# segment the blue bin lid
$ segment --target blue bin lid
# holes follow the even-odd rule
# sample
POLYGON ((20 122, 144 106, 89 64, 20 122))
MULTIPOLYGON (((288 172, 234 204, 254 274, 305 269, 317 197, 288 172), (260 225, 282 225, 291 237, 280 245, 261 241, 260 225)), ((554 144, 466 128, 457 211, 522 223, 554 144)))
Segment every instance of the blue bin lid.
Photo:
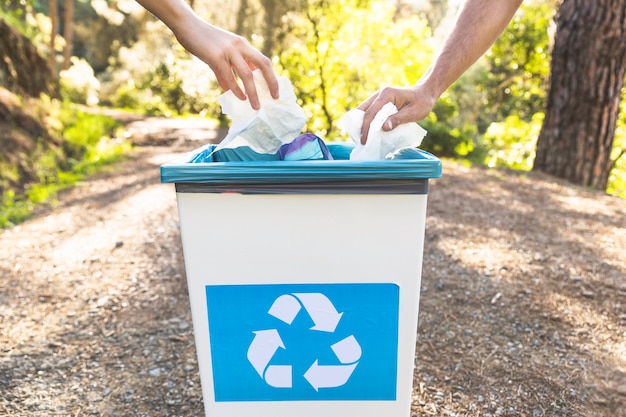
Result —
POLYGON ((442 173, 441 161, 431 154, 420 149, 406 149, 399 152, 395 159, 375 161, 349 161, 349 155, 355 145, 340 143, 328 143, 328 148, 334 159, 329 160, 220 162, 189 162, 200 152, 210 152, 215 145, 204 146, 189 154, 181 162, 161 165, 161 183, 209 184, 266 184, 305 183, 313 181, 333 181, 402 180, 440 178, 442 173))

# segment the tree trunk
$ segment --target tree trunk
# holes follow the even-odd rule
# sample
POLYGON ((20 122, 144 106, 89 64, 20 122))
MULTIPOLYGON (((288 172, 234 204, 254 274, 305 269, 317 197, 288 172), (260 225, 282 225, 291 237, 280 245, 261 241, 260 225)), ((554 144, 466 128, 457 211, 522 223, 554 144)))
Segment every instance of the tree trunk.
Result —
POLYGON ((63 64, 62 69, 67 70, 70 66, 70 58, 72 54, 73 44, 73 30, 74 0, 66 0, 65 3, 64 26, 64 31, 65 45, 63 53, 63 64))
POLYGON ((236 33, 243 36, 245 32, 246 26, 246 22, 248 18, 248 10, 249 6, 247 0, 241 0, 238 10, 236 19, 235 32, 236 33))
POLYGON ((270 56, 273 50, 274 46, 274 37, 276 22, 280 18, 279 14, 277 10, 277 2, 274 0, 260 0, 265 12, 264 33, 264 41, 262 51, 263 55, 270 56))
POLYGON ((57 0, 49 0, 49 10, 51 22, 51 28, 49 49, 50 49, 48 57, 48 65, 53 74, 56 74, 56 53, 55 46, 56 38, 58 30, 58 9, 57 0))
POLYGON ((283 33, 283 29, 281 20, 288 12, 301 10, 307 2, 295 1, 260 0, 264 12, 263 33, 263 37, 264 41, 262 51, 264 55, 271 57, 280 46, 280 41, 283 33))
POLYGON ((556 19, 557 28, 552 56, 550 86, 544 123, 538 139, 534 169, 583 185, 605 190, 612 165, 610 157, 619 110, 619 104, 626 71, 626 0, 562 0, 556 19))

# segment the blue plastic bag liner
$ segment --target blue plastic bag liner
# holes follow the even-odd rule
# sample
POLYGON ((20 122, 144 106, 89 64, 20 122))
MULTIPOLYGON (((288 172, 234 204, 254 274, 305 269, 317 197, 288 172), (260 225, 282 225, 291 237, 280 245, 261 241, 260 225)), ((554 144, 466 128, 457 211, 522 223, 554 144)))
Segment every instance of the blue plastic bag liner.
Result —
POLYGON ((211 162, 211 160, 215 162, 257 161, 276 161, 280 160, 280 156, 276 153, 260 153, 247 146, 242 146, 234 148, 224 148, 216 150, 210 153, 210 156, 204 157, 208 160, 205 162, 211 162))
POLYGON ((381 193, 385 194, 412 193, 427 194, 428 179, 440 177, 442 172, 440 160, 426 151, 418 149, 404 149, 393 155, 393 159, 373 161, 350 161, 349 157, 354 145, 345 143, 331 143, 326 146, 333 160, 267 161, 219 162, 202 161, 214 149, 216 145, 207 145, 188 155, 181 162, 168 164, 161 166, 161 183, 175 183, 177 192, 197 192, 276 193, 381 193))

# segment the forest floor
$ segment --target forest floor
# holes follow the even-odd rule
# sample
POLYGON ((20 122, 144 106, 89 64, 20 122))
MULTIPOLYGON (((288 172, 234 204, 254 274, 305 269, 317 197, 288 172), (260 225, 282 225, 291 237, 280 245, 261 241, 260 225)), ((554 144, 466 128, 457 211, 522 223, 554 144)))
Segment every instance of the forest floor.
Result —
MULTIPOLYGON (((540 175, 470 167, 445 160, 443 177, 430 182, 411 416, 626 416, 626 201, 540 175)), ((138 145, 128 159, 60 194, 56 206, 40 209, 33 218, 18 226, 0 232, 0 416, 204 416, 173 184, 160 184, 159 166, 183 152, 220 138, 215 129, 200 122, 151 119, 128 124, 128 136, 138 145)))

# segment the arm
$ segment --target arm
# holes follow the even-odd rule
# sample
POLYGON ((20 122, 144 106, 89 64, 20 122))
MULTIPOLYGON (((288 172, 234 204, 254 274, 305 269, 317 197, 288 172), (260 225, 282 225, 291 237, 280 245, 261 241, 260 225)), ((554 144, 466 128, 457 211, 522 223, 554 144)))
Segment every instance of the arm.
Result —
POLYGON ((184 48, 207 64, 214 72, 221 87, 225 90, 232 90, 235 95, 242 100, 246 100, 246 95, 242 90, 235 77, 235 73, 239 76, 253 108, 258 109, 260 105, 252 74, 252 70, 261 69, 273 98, 278 98, 278 82, 269 59, 248 44, 245 38, 211 25, 199 18, 184 0, 136 0, 139 3, 167 25, 184 48))
POLYGON ((438 98, 451 85, 472 65, 480 58, 502 33, 521 4, 523 0, 466 0, 455 25, 445 42, 441 52, 415 86, 409 87, 388 87, 381 90, 363 102, 358 108, 365 111, 361 142, 365 143, 371 122, 380 109, 388 102, 393 102, 399 111, 384 122, 383 129, 388 131, 401 124, 421 120, 429 114, 438 98))

